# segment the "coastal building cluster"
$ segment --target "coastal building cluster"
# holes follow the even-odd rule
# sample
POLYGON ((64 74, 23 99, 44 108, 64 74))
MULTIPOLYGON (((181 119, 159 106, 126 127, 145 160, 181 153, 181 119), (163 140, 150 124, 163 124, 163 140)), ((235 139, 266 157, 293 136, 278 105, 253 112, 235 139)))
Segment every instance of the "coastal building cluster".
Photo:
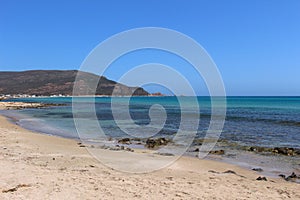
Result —
MULTIPOLYGON (((0 101, 2 100, 14 98, 28 98, 45 97, 69 97, 72 95, 57 94, 59 95, 51 95, 47 96, 43 95, 37 95, 21 94, 12 95, 10 94, 0 94, 0 101)), ((157 92, 158 93, 154 93, 147 95, 150 96, 167 96, 161 93, 157 92)), ((96 95, 94 96, 101 97, 109 97, 109 95, 96 95)), ((126 95, 122 95, 125 97, 126 97, 126 95)))
POLYGON ((71 95, 65 95, 61 94, 55 95, 46 96, 40 95, 36 95, 20 94, 15 95, 7 94, 0 94, 0 100, 3 100, 13 98, 28 98, 43 97, 66 97, 71 95))

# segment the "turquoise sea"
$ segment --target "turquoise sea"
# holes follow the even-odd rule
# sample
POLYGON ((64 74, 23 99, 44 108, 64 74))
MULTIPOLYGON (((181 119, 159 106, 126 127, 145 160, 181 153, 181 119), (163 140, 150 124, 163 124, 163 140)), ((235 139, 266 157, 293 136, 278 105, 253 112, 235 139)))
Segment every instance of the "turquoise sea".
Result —
MULTIPOLYGON (((286 171, 296 170, 300 170, 300 162, 298 158, 282 157, 277 157, 277 161, 272 158, 261 158, 248 153, 242 155, 237 153, 241 147, 250 146, 273 147, 281 147, 300 148, 300 97, 227 97, 227 110, 225 123, 220 138, 221 143, 215 147, 228 149, 228 154, 223 159, 229 161, 233 159, 238 159, 234 162, 247 163, 255 166, 274 165, 280 159, 281 163, 290 163, 290 165, 278 166, 277 167, 278 171, 285 171, 279 168, 286 168, 286 171), (248 160, 250 155, 251 161, 248 160)), ((74 117, 72 111, 72 97, 52 97, 50 98, 35 98, 13 99, 13 101, 65 104, 64 106, 51 107, 40 109, 30 109, 10 111, 0 111, 5 115, 11 118, 19 125, 25 128, 39 132, 71 138, 79 138, 74 123, 74 117)), ((144 126, 150 123, 149 108, 153 105, 161 105, 166 109, 167 118, 163 128, 153 137, 161 137, 172 138, 175 134, 180 126, 181 114, 185 110, 181 110, 177 97, 130 97, 129 112, 132 119, 136 125, 144 126)), ((80 113, 79 117, 87 123, 97 120, 106 136, 112 139, 113 141, 121 138, 130 137, 120 129, 116 123, 112 114, 110 97, 81 97, 78 112, 80 113), (87 105, 93 104, 95 100, 96 119, 85 109, 87 105)), ((196 139, 200 139, 204 137, 208 128, 211 117, 211 102, 210 97, 197 97, 198 104, 200 109, 200 119, 196 139)), ((101 134, 99 134, 99 128, 90 126, 84 132, 80 134, 81 138, 93 142, 101 142, 101 134)), ((198 120, 197 110, 193 110, 195 106, 189 97, 181 97, 181 100, 186 102, 190 108, 188 115, 186 115, 191 122, 198 120)), ((121 105, 129 99, 125 97, 113 97, 116 105, 121 105)), ((140 139, 149 137, 140 133, 140 139)), ((124 107, 120 106, 119 113, 123 112, 124 107)), ((123 121, 124 125, 128 122, 123 121)))
MULTIPOLYGON (((268 147, 289 147, 300 148, 300 97, 227 97, 227 108, 226 121, 220 138, 244 145, 252 145, 268 147)), ((73 138, 78 137, 74 126, 73 115, 71 105, 72 101, 72 97, 53 97, 49 98, 36 98, 14 99, 14 101, 32 102, 53 103, 66 104, 66 106, 53 107, 41 109, 31 109, 12 111, 6 114, 14 117, 20 125, 30 129, 50 134, 73 138)), ((158 104, 165 107, 167 114, 167 120, 163 129, 159 132, 157 136, 171 136, 178 130, 180 122, 180 106, 176 97, 132 97, 130 101, 130 115, 137 125, 143 125, 148 124, 150 119, 148 112, 151 105, 158 104)), ((95 100, 95 106, 99 122, 106 135, 115 138, 126 137, 126 134, 120 130, 114 121, 111 110, 111 98, 107 97, 97 97, 95 100)), ((203 137, 208 127, 210 119, 210 97, 198 97, 200 112, 200 121, 198 131, 198 137, 203 137)), ((84 105, 92 102, 92 98, 81 98, 81 103, 84 105)), ((85 113, 83 109, 80 117, 91 118, 90 113, 85 113)), ((123 103, 123 98, 116 97, 117 102, 123 103)), ((189 97, 183 97, 184 101, 189 101, 189 97)), ((92 134, 95 130, 87 130, 92 134)), ((194 116, 190 115, 192 121, 194 116)))

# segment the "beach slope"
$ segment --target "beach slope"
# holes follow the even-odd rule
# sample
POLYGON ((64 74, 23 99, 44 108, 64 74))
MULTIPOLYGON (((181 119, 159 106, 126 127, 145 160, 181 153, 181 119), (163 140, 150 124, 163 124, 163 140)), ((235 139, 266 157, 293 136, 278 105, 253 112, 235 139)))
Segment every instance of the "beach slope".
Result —
MULTIPOLYGON (((5 118, 0 115, 0 199, 231 199, 300 199, 299 184, 287 182, 282 179, 273 179, 267 177, 268 181, 260 181, 256 180, 259 174, 228 164, 192 158, 183 157, 169 167, 152 173, 138 174, 122 173, 104 166, 90 155, 86 149, 77 144, 77 141, 31 132, 11 123, 5 118)), ((109 150, 103 150, 103 153, 109 153, 109 150)), ((122 152, 118 155, 122 157, 122 152)))

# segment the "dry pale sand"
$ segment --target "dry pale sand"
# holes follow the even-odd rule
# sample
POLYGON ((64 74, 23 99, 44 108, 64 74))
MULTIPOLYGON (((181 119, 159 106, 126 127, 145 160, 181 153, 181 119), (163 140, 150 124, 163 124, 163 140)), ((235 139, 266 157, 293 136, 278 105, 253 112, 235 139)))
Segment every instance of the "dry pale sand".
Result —
MULTIPOLYGON (((183 157, 168 167, 151 173, 137 174, 119 172, 104 166, 89 154, 86 148, 80 147, 76 141, 32 132, 24 129, 7 121, 4 117, 0 116, 0 199, 231 199, 300 199, 300 188, 299 184, 287 182, 281 179, 268 178, 268 181, 256 181, 259 174, 228 164, 205 160, 183 157), (232 169, 236 174, 222 172, 232 169)), ((129 152, 118 152, 118 155, 108 150, 102 150, 103 154, 116 156, 113 158, 120 158, 120 166, 129 152)))

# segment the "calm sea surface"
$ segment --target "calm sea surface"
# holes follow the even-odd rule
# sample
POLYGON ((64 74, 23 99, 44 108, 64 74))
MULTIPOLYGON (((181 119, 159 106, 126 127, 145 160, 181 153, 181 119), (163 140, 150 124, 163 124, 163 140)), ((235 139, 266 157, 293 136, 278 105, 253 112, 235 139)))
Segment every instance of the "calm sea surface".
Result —
MULTIPOLYGON (((134 133, 134 137, 143 138, 153 137, 141 129, 136 130, 136 127, 142 127, 148 125, 151 121, 149 115, 156 119, 161 119, 160 113, 151 113, 150 107, 154 105, 162 105, 166 112, 166 120, 162 127, 154 137, 164 137, 172 139, 178 130, 184 114, 186 122, 184 128, 187 130, 196 130, 196 135, 195 139, 201 139, 206 135, 211 119, 211 99, 208 97, 198 97, 195 102, 192 97, 181 97, 178 99, 175 97, 134 97, 130 98, 120 97, 114 97, 113 101, 117 111, 121 115, 129 111, 130 119, 126 118, 121 121, 122 127, 126 127, 127 133, 120 129, 112 113, 112 99, 108 97, 101 97, 93 98, 83 97, 77 98, 76 110, 72 112, 72 97, 60 97, 58 98, 37 98, 15 99, 13 101, 65 104, 65 106, 52 107, 40 109, 33 109, 0 111, 3 114, 11 118, 15 122, 25 128, 39 132, 54 135, 70 138, 79 138, 86 142, 102 145, 104 140, 104 145, 117 145, 116 140, 128 137, 133 137, 130 133, 134 133), (74 119, 80 122, 80 135, 75 127, 74 119), (185 105, 185 109, 180 108, 179 100, 185 105), (129 99, 129 108, 123 106, 129 99), (92 108, 95 112, 92 114, 88 108, 92 108), (198 104, 200 109, 197 111, 195 104, 198 104), (102 139, 105 134, 106 140, 102 139), (107 138, 113 139, 108 142, 107 138), (201 115, 198 115, 199 110, 201 115)), ((207 159, 219 160, 238 165, 250 169, 254 167, 259 167, 264 169, 263 174, 277 177, 279 173, 284 173, 287 175, 292 172, 300 173, 300 157, 295 157, 266 154, 265 153, 259 154, 242 150, 246 146, 277 147, 287 147, 300 148, 300 97, 227 97, 227 111, 225 123, 219 141, 214 149, 225 149, 226 154, 222 156, 209 155, 207 159)), ((192 151, 199 147, 196 141, 191 146, 186 155, 195 156, 198 154, 192 151)), ((185 144, 185 137, 181 137, 179 141, 185 144)), ((136 148, 143 148, 143 145, 139 146, 132 146, 136 148)))
MULTIPOLYGON (((220 138, 239 145, 253 146, 274 147, 289 147, 300 148, 300 97, 227 97, 227 112, 225 124, 220 138)), ((6 112, 5 114, 15 119, 19 125, 29 129, 49 134, 72 138, 79 138, 75 128, 72 110, 72 97, 61 97, 53 98, 34 98, 16 99, 13 101, 52 103, 66 104, 66 106, 55 107, 40 109, 30 109, 6 112)), ((131 117, 137 125, 146 125, 150 123, 149 113, 149 109, 152 105, 157 104, 161 105, 165 108, 167 115, 167 119, 163 129, 155 136, 160 137, 168 137, 172 138, 179 128, 181 117, 181 111, 179 103, 176 97, 131 97, 130 102, 129 109, 131 117)), ((79 107, 80 117, 87 121, 95 120, 87 110, 85 110, 85 106, 95 101, 95 107, 97 119, 102 129, 106 136, 114 138, 129 137, 117 125, 112 114, 111 105, 111 98, 107 97, 88 98, 80 97, 81 110, 79 107)), ((206 134, 211 116, 211 103, 209 97, 197 97, 201 115, 197 134, 197 138, 201 138, 206 134)), ((97 133, 100 130, 96 127, 91 127, 79 136, 93 140, 101 139, 97 133)), ((192 100, 189 104, 190 97, 181 97, 181 100, 187 102, 192 111, 194 106, 192 100)), ((114 98, 114 101, 120 104, 124 103, 127 98, 114 98)), ((191 121, 196 120, 197 115, 192 112, 188 115, 191 121)), ((140 133, 140 138, 147 138, 147 136, 140 133)), ((125 109, 121 106, 120 109, 125 109)))

